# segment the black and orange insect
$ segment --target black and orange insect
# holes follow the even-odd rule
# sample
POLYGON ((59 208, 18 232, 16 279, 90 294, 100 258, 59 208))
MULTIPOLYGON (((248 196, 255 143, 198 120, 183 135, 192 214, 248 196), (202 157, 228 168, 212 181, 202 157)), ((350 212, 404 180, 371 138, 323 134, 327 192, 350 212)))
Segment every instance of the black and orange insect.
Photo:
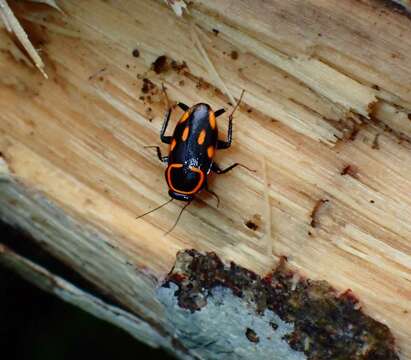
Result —
MULTIPOLYGON (((189 205, 198 193, 203 189, 217 198, 217 207, 219 203, 219 197, 208 188, 208 176, 211 171, 218 174, 226 173, 239 165, 249 169, 241 164, 235 163, 222 170, 213 160, 216 150, 230 148, 232 141, 232 127, 233 115, 240 103, 243 95, 243 91, 237 103, 229 116, 228 131, 226 140, 218 140, 218 128, 216 118, 225 113, 224 109, 213 111, 207 103, 199 103, 191 107, 181 103, 176 104, 184 111, 175 128, 172 136, 165 136, 172 109, 169 105, 164 120, 160 133, 160 138, 163 143, 169 144, 169 156, 163 156, 159 146, 147 146, 147 148, 155 148, 159 159, 166 164, 165 177, 169 190, 170 200, 144 214, 140 215, 139 218, 164 206, 175 199, 187 202, 181 211, 175 223, 168 233, 173 230, 185 208, 189 205)), ((164 92, 168 103, 167 95, 163 86, 164 92)))

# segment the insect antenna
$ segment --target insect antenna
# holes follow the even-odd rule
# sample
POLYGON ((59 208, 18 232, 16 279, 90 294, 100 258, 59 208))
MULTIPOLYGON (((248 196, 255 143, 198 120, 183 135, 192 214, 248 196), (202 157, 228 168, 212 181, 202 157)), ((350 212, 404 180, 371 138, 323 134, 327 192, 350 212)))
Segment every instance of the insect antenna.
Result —
POLYGON ((191 200, 185 204, 181 210, 174 224, 164 235, 165 236, 169 234, 175 228, 183 212, 186 208, 188 206, 191 204, 192 200, 191 200))
POLYGON ((164 203, 151 210, 146 212, 141 215, 139 215, 139 216, 135 218, 138 219, 145 216, 146 215, 147 215, 161 208, 169 203, 175 199, 172 198, 170 199, 164 203))

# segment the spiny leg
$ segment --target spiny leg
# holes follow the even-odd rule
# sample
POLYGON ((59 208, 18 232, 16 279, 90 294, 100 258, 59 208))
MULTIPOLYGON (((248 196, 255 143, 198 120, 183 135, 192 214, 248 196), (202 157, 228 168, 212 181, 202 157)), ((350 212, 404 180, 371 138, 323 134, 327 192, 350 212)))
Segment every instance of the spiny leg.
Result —
POLYGON ((229 116, 229 120, 227 137, 227 141, 218 140, 217 145, 217 149, 226 149, 230 147, 232 142, 232 127, 233 117, 234 113, 240 104, 242 100, 245 91, 243 89, 239 99, 237 103, 232 111, 229 116))
POLYGON ((188 111, 189 110, 189 106, 183 103, 179 102, 177 105, 184 111, 188 111))
POLYGON ((219 140, 217 142, 217 149, 226 149, 230 147, 232 142, 232 118, 230 114, 229 120, 227 137, 227 141, 219 140))
POLYGON ((143 146, 146 148, 155 148, 157 153, 157 158, 158 156, 159 160, 165 163, 168 163, 168 156, 162 156, 161 150, 159 146, 143 146))
POLYGON ((164 84, 162 84, 162 89, 166 98, 167 110, 164 116, 164 119, 162 127, 160 133, 160 138, 163 143, 170 144, 173 137, 169 136, 165 136, 165 134, 170 118, 172 109, 169 100, 164 84))
POLYGON ((231 165, 224 169, 222 169, 215 163, 213 163, 211 167, 211 170, 216 173, 219 174, 223 174, 228 172, 234 168, 238 166, 240 166, 252 172, 255 172, 255 170, 251 169, 244 165, 239 163, 235 163, 231 165))
POLYGON ((216 118, 225 113, 226 111, 226 110, 222 108, 223 109, 220 109, 214 112, 214 114, 216 118))

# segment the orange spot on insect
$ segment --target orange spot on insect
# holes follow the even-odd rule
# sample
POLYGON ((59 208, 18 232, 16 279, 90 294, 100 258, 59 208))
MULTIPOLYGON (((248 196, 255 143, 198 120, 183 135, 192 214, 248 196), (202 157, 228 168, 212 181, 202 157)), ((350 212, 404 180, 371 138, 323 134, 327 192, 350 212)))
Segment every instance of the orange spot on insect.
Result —
POLYGON ((216 127, 216 120, 214 112, 210 111, 209 114, 209 122, 212 129, 215 129, 216 127))
POLYGON ((214 154, 215 150, 213 146, 209 146, 207 149, 207 154, 210 159, 214 156, 214 154))
POLYGON ((171 151, 173 151, 177 143, 175 139, 173 137, 170 147, 171 151))
POLYGON ((188 137, 189 133, 189 128, 188 126, 186 127, 185 128, 182 135, 182 141, 186 141, 188 137))
POLYGON ((180 119, 179 123, 183 123, 188 119, 190 114, 189 115, 189 111, 186 111, 182 116, 180 119))
POLYGON ((206 131, 203 129, 202 129, 198 137, 197 141, 199 145, 202 145, 205 141, 206 135, 206 131))

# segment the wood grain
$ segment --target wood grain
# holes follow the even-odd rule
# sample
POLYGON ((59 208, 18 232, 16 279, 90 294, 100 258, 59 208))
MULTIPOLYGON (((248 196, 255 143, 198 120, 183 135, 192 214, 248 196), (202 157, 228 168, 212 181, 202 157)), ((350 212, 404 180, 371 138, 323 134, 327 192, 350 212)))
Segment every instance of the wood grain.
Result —
MULTIPOLYGON (((367 313, 388 325, 396 336, 403 359, 411 359, 411 196, 411 121, 411 19, 376 1, 237 1, 197 0, 189 8, 190 15, 178 18, 163 2, 147 0, 104 2, 59 1, 64 14, 39 5, 10 4, 45 62, 48 80, 16 58, 15 44, 2 29, 0 33, 0 150, 11 175, 2 185, 0 216, 31 231, 51 227, 35 221, 34 209, 48 201, 64 212, 54 219, 50 209, 48 221, 58 223, 65 216, 103 233, 129 263, 157 280, 146 286, 151 289, 172 267, 177 250, 187 248, 213 252, 261 274, 267 273, 279 255, 286 255, 291 265, 307 277, 326 280, 342 291, 349 288, 359 297, 367 313), (217 161, 224 166, 238 161, 257 170, 255 174, 241 168, 212 179, 211 187, 220 196, 222 205, 217 209, 213 198, 203 193, 187 210, 175 230, 167 236, 163 235, 172 225, 182 205, 174 203, 139 220, 134 218, 168 199, 162 165, 148 146, 158 144, 165 102, 159 88, 164 83, 172 100, 191 104, 204 100, 215 108, 230 108, 219 82, 211 73, 193 38, 193 27, 225 86, 236 99, 244 87, 244 102, 235 116, 233 148, 217 153, 217 161), (157 74, 149 68, 154 60, 164 54, 180 63, 186 62, 188 69, 157 74), (33 201, 21 210, 13 202, 22 187, 42 196, 26 195, 33 201), (318 210, 315 229, 310 225, 312 210, 320 200, 329 200, 318 210), (151 95, 142 92, 143 78, 149 79, 156 86, 151 95), (246 222, 258 218, 262 221, 256 230, 248 229, 246 222), (271 228, 271 244, 267 244, 267 222, 271 228), (136 47, 141 55, 137 58, 131 54, 136 47), (267 185, 264 179, 263 160, 266 168, 267 185), (352 171, 341 174, 348 165, 352 171)), ((152 294, 145 295, 146 309, 135 306, 142 295, 127 295, 128 280, 116 285, 125 274, 101 270, 118 262, 102 257, 98 238, 86 254, 86 241, 69 235, 60 241, 47 237, 47 249, 89 279, 110 290, 140 314, 150 309, 153 318, 161 319, 161 308, 152 294), (89 266, 81 266, 85 258, 89 266)), ((222 117, 219 124, 222 134, 227 130, 227 117, 222 117)), ((172 124, 182 113, 176 109, 173 115, 172 124)))

